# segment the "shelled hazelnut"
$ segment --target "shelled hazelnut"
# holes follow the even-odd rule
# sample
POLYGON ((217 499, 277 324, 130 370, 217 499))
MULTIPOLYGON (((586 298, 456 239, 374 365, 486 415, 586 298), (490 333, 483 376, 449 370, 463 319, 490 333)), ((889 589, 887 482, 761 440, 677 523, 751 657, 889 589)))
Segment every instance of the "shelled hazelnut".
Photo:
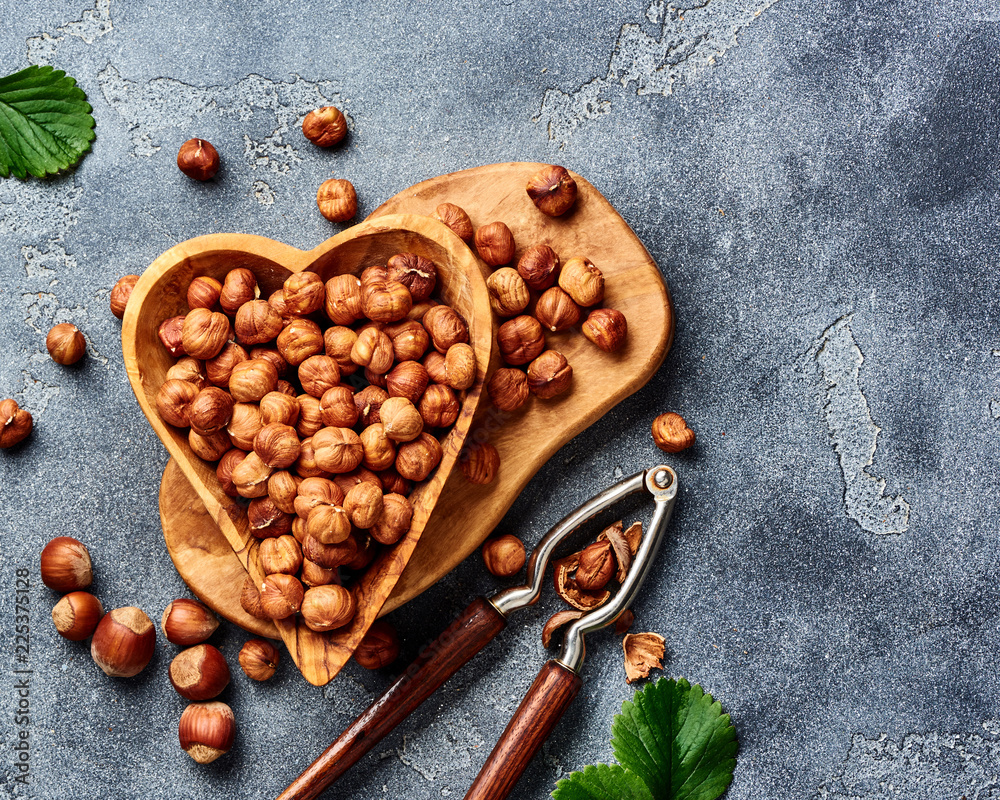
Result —
POLYGON ((109 677, 133 677, 143 670, 152 658, 155 646, 155 628, 148 616, 137 607, 122 607, 105 614, 94 632, 91 647, 92 658, 109 677))
POLYGON ((320 147, 330 147, 342 141, 347 132, 347 124, 344 114, 337 108, 333 106, 323 106, 308 113, 302 122, 302 130, 305 137, 314 144, 320 147))
POLYGON ((84 591, 74 591, 65 595, 57 602, 52 611, 52 619, 58 633, 65 638, 72 641, 83 641, 92 635, 104 613, 102 604, 94 595, 84 591))
POLYGON ((43 583, 49 588, 61 593, 66 593, 87 588, 91 585, 93 578, 92 562, 88 550, 84 544, 73 537, 61 536, 50 540, 42 550, 40 560, 40 572, 43 583))
POLYGON ((227 314, 235 315, 243 304, 256 299, 260 296, 260 290, 255 274, 247 268, 240 267, 230 270, 225 276, 219 299, 220 306, 227 314))
POLYGON ((193 179, 201 181, 209 180, 217 174, 220 164, 220 159, 217 151, 212 144, 205 140, 198 138, 194 138, 183 143, 178 152, 177 159, 177 166, 184 174, 193 179))
POLYGON ((662 450, 669 453, 676 453, 691 447, 695 442, 695 432, 690 429, 682 416, 671 411, 657 416, 652 423, 652 434, 655 444, 662 450))
POLYGON ((46 336, 46 347, 52 359, 62 365, 71 365, 79 361, 86 354, 86 341, 83 335, 76 326, 71 323, 62 323, 53 327, 46 336))
POLYGON ((179 357, 185 355, 182 339, 184 316, 177 316, 167 319, 162 322, 158 329, 158 337, 165 348, 172 356, 179 357))
POLYGON ((198 276, 192 280, 187 290, 186 297, 189 309, 202 308, 214 309, 219 302, 222 291, 222 283, 218 280, 209 276, 198 276))
POLYGON ((527 194, 538 209, 548 216, 559 216, 567 212, 577 199, 577 186, 575 181, 565 168, 557 165, 548 165, 529 179, 526 188, 527 194))
POLYGON ((0 449, 10 448, 27 438, 33 429, 33 417, 27 410, 21 409, 14 399, 0 400, 0 449))
POLYGON ((499 220, 483 226, 476 230, 474 237, 476 249, 483 261, 494 268, 508 264, 513 259, 515 251, 515 240, 508 226, 499 220))
POLYGON ((476 444, 467 445, 463 450, 460 460, 460 467, 465 477, 470 483, 483 485, 492 483, 495 478, 500 465, 500 458, 497 450, 489 441, 476 444))
POLYGON ((182 713, 178 728, 180 747, 199 764, 211 763, 229 751, 235 738, 235 718, 230 707, 224 703, 217 701, 191 703, 182 713))
POLYGON ((497 332, 497 344, 503 359, 509 365, 517 366, 529 363, 540 355, 545 347, 545 339, 542 324, 534 317, 526 315, 521 315, 502 323, 497 332))
POLYGON ((500 410, 509 412, 517 410, 527 401, 530 395, 528 384, 528 377, 524 371, 514 368, 500 368, 495 371, 487 385, 487 392, 494 405, 500 410))
POLYGON ((275 673, 280 660, 279 650, 271 643, 263 639, 258 638, 247 641, 241 649, 238 658, 240 666, 248 677, 256 681, 265 681, 270 679, 275 673))
POLYGON ((543 244, 533 246, 524 251, 517 265, 517 271, 529 288, 539 291, 543 291, 554 284, 559 270, 560 262, 559 255, 548 245, 543 244))
POLYGON ((109 301, 110 310, 115 317, 119 319, 123 318, 130 298, 133 290, 139 280, 139 276, 130 274, 120 278, 112 289, 110 294, 109 301))
POLYGON ((301 582, 294 576, 281 573, 277 573, 266 576, 260 588, 260 601, 261 607, 265 614, 272 619, 284 619, 293 615, 298 612, 301 606, 304 592, 301 582))
POLYGON ((481 549, 483 560, 488 571, 492 574, 499 577, 509 577, 520 571, 526 560, 525 548, 521 540, 511 534, 503 534, 488 539, 484 542, 481 549))
POLYGON ((527 284, 517 270, 509 267, 502 267, 491 274, 486 281, 492 309, 500 317, 513 317, 525 310, 529 303, 530 297, 527 284))
POLYGON ((569 387, 572 377, 572 368, 562 354, 554 350, 548 350, 543 353, 530 364, 527 371, 528 387, 531 393, 542 399, 549 399, 565 392, 569 387))
POLYGON ((354 617, 356 606, 354 598, 350 591, 339 585, 323 585, 313 587, 307 590, 301 603, 301 611, 303 620, 310 629, 319 632, 333 630, 344 626, 354 617))
POLYGON ((604 296, 605 283, 603 273, 587 258, 571 258, 564 264, 559 274, 558 285, 579 305, 585 307, 592 306, 602 301, 604 296))
POLYGON ((452 203, 442 203, 436 207, 433 216, 448 227, 465 242, 470 242, 474 235, 473 225, 467 213, 460 207, 452 203))
POLYGON ((345 222, 353 218, 357 212, 357 196, 354 186, 350 181, 343 179, 330 179, 321 184, 317 192, 317 204, 322 215, 330 221, 339 222, 345 222))
POLYGON ((535 315, 539 322, 552 332, 562 331, 570 328, 577 324, 581 315, 580 308, 569 294, 559 286, 553 286, 546 290, 536 302, 535 315))
POLYGON ((588 340, 605 352, 615 352, 623 346, 627 337, 627 322, 625 316, 618 310, 607 308, 601 308, 591 311, 581 326, 581 330, 588 340))

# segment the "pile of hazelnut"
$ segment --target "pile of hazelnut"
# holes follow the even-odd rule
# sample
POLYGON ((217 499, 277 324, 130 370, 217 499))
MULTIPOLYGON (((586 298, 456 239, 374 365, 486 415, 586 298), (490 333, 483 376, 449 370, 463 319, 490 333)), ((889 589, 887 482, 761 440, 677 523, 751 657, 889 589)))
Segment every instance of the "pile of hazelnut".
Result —
POLYGON ((356 575, 372 562, 380 546, 392 546, 409 531, 413 510, 408 496, 415 484, 428 478, 443 456, 440 439, 458 417, 463 392, 475 382, 476 361, 466 321, 451 307, 431 300, 438 270, 430 260, 412 253, 401 253, 360 273, 338 275, 325 282, 312 271, 293 274, 265 300, 253 272, 242 267, 229 271, 221 281, 207 276, 196 277, 187 289, 188 314, 164 320, 158 331, 163 345, 178 361, 170 368, 154 402, 161 418, 171 426, 186 430, 192 453, 217 465, 217 477, 226 495, 246 499, 250 532, 260 540, 258 559, 265 578, 260 586, 248 580, 241 597, 243 608, 258 618, 285 619, 298 614, 309 629, 319 633, 344 627, 355 617, 355 599, 339 569, 344 568, 356 575))

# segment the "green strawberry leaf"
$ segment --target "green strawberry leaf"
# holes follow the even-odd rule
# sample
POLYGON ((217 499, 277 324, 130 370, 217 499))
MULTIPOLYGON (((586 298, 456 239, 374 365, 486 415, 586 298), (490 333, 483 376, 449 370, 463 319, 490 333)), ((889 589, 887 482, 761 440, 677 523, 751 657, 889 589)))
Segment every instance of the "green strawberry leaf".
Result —
POLYGON ((556 787, 551 796, 556 800, 653 800, 652 794, 641 778, 617 765, 600 764, 595 766, 586 766, 582 772, 572 772, 568 778, 558 781, 556 787))
POLYGON ((728 714, 721 713, 721 705, 696 684, 692 686, 684 679, 674 680, 663 678, 635 695, 634 701, 626 701, 612 724, 612 745, 616 758, 623 767, 639 775, 650 789, 655 800, 713 800, 721 795, 731 782, 737 747, 736 735, 728 714))
POLYGON ((22 180, 29 173, 40 178, 64 170, 75 164, 90 147, 95 135, 93 130, 95 123, 85 94, 65 72, 48 66, 33 66, 0 79, 0 176, 7 178, 11 173, 22 180))

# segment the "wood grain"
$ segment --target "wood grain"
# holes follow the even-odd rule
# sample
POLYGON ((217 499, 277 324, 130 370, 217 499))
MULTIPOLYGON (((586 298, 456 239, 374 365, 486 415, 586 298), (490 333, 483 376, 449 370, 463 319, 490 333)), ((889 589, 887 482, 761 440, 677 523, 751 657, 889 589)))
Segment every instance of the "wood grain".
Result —
MULTIPOLYGON (((222 493, 213 466, 192 455, 185 432, 163 423, 155 409, 155 396, 173 360, 158 340, 157 329, 164 319, 186 312, 186 289, 192 278, 203 274, 219 279, 234 267, 246 267, 255 272, 264 297, 277 290, 291 273, 310 269, 326 280, 337 274, 360 271, 368 265, 384 263, 397 252, 414 252, 429 258, 438 266, 438 294, 466 318, 477 359, 477 379, 465 395, 458 420, 442 442, 444 456, 437 470, 410 495, 414 515, 410 530, 397 544, 381 553, 353 588, 358 611, 348 628, 325 634, 315 633, 294 618, 273 623, 298 667, 308 682, 323 686, 340 670, 374 620, 410 558, 462 446, 477 407, 492 347, 493 331, 487 291, 475 258, 451 231, 426 216, 391 215, 354 226, 308 252, 254 235, 218 234, 187 240, 164 253, 141 275, 129 302, 122 328, 123 356, 133 389, 145 415, 244 568, 259 583, 264 579, 257 558, 258 541, 250 535, 244 505, 222 493)), ((171 508, 189 499, 164 496, 161 483, 161 508, 171 508)))
MULTIPOLYGON (((624 312, 631 330, 626 348, 615 354, 602 353, 575 330, 549 336, 549 343, 565 354, 574 368, 574 385, 568 393, 552 401, 532 400, 516 414, 503 414, 485 400, 480 404, 470 437, 486 437, 500 451, 502 466, 495 482, 488 486, 472 486, 457 469, 450 475, 410 561, 380 613, 388 613, 425 590, 475 550, 492 531, 531 478, 556 450, 646 383, 659 368, 672 342, 675 321, 668 291, 656 264, 627 224, 593 185, 574 173, 579 189, 577 204, 566 216, 552 220, 536 210, 523 191, 527 180, 542 164, 508 162, 435 177, 401 192, 374 211, 372 218, 394 213, 431 214, 440 202, 452 202, 464 207, 476 226, 500 219, 509 224, 517 243, 516 259, 527 247, 546 242, 565 260, 579 254, 590 258, 606 274, 606 305, 624 312)), ((179 570, 199 597, 209 588, 203 576, 191 573, 185 553, 188 548, 188 528, 173 522, 173 503, 161 502, 164 535, 179 570)), ((227 598, 215 591, 209 605, 238 624, 239 586, 233 586, 227 598)), ((485 275, 490 271, 477 260, 479 270, 485 275)))

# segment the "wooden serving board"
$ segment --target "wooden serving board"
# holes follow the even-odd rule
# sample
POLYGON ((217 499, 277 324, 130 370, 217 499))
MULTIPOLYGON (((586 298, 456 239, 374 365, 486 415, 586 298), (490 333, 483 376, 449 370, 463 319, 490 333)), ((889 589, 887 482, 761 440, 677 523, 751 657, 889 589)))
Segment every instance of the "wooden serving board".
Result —
MULTIPOLYGON (((525 183, 543 164, 506 162, 431 178, 399 193, 375 210, 369 219, 400 213, 430 215, 441 202, 451 202, 465 208, 476 228, 498 219, 510 226, 517 244, 515 260, 531 245, 548 243, 563 260, 584 255, 602 270, 607 281, 604 305, 622 311, 630 328, 626 347, 613 355, 598 350, 578 329, 547 335, 548 346, 562 352, 575 370, 570 391, 548 402, 534 398, 512 415, 499 411, 483 397, 467 440, 488 439, 500 452, 501 466, 496 480, 489 486, 470 485, 458 468, 449 476, 417 546, 381 613, 388 613, 428 588, 474 551, 491 532, 535 473, 560 447, 646 383, 659 368, 671 345, 675 322, 669 292, 656 265, 632 230, 594 186, 574 173, 580 191, 574 208, 561 218, 549 218, 538 212, 525 194, 525 183)), ((165 539, 176 567, 193 591, 223 616, 251 631, 269 633, 248 624, 238 599, 243 578, 230 582, 217 580, 221 563, 231 561, 226 569, 237 575, 243 568, 206 513, 198 514, 197 499, 173 464, 168 464, 161 486, 160 505, 165 539)), ((496 352, 491 370, 500 363, 496 352)), ((480 262, 483 275, 491 270, 480 262)))

